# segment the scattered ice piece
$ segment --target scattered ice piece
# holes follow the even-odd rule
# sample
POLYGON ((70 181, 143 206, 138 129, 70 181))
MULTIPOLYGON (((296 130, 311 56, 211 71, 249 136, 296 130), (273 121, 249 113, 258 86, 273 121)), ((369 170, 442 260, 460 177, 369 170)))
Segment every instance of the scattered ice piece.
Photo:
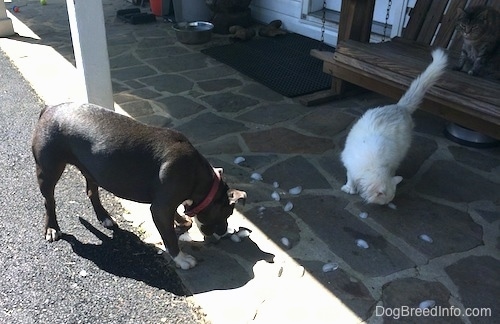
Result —
POLYGON ((397 208, 397 207, 394 203, 390 202, 389 204, 388 202, 388 207, 394 210, 398 209, 397 208))
POLYGON ((419 237, 419 239, 420 239, 424 241, 429 243, 433 243, 433 239, 429 236, 425 234, 421 234, 419 237))
POLYGON ((290 202, 287 202, 283 209, 284 209, 285 212, 287 212, 293 209, 293 207, 294 207, 292 202, 288 201, 290 202))
POLYGON ((234 161, 235 164, 239 164, 245 161, 245 158, 241 156, 239 156, 235 158, 234 161))
POLYGON ((291 244, 290 243, 289 239, 285 237, 283 237, 281 238, 281 242, 285 247, 289 248, 291 244))
POLYGON ((289 188, 289 193, 293 195, 297 195, 301 193, 302 192, 302 188, 301 186, 297 186, 295 187, 294 187, 290 189, 289 188))
POLYGON ((159 249, 157 252, 158 255, 161 255, 165 252, 161 249, 159 249))
POLYGON ((330 262, 323 265, 322 270, 322 271, 326 273, 326 272, 330 272, 335 270, 338 269, 339 265, 338 264, 334 262, 330 262))
POLYGON ((360 239, 357 239, 356 242, 357 246, 364 249, 368 249, 369 247, 368 243, 364 240, 360 239))
POLYGON ((230 237, 232 241, 237 243, 240 242, 241 242, 241 240, 240 236, 239 236, 236 234, 232 234, 230 237))
POLYGON ((271 196, 275 201, 279 201, 280 200, 280 196, 278 192, 276 191, 274 191, 271 195, 271 196))
POLYGON ((266 207, 262 206, 261 205, 258 209, 258 214, 263 214, 264 210, 265 212, 266 207))
POLYGON ((251 174, 251 178, 254 180, 259 181, 263 180, 263 178, 261 174, 256 172, 251 174))
POLYGON ((79 273, 80 276, 82 277, 86 277, 88 274, 86 270, 81 270, 79 273))
POLYGON ((359 215, 360 218, 365 219, 368 217, 368 213, 366 212, 361 212, 359 215))
POLYGON ((236 234, 237 236, 241 238, 245 238, 249 236, 250 236, 251 232, 250 230, 246 229, 243 229, 239 230, 236 234))
POLYGON ((279 184, 276 180, 274 183, 273 181, 273 187, 275 188, 279 188, 279 184))
POLYGON ((419 308, 422 309, 426 309, 434 307, 436 304, 437 303, 433 300, 424 300, 419 304, 419 308))

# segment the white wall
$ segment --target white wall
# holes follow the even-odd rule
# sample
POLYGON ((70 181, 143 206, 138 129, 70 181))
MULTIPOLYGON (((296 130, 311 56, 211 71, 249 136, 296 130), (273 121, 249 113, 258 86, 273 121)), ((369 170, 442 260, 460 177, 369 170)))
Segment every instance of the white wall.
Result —
MULTIPOLYGON (((315 39, 319 40, 321 36, 321 22, 316 19, 306 19, 306 14, 311 11, 316 11, 321 9, 323 5, 323 0, 253 0, 251 3, 252 17, 262 23, 268 23, 273 20, 278 19, 283 22, 283 28, 291 32, 297 33, 315 39)), ((390 36, 393 37, 400 34, 403 25, 405 9, 409 1, 411 5, 416 0, 399 0, 392 2, 388 23, 394 26, 390 36)), ((375 6, 374 19, 379 22, 384 23, 387 9, 388 0, 377 0, 375 6)), ((333 45, 337 44, 338 28, 336 24, 326 23, 325 40, 327 44, 333 45)), ((328 9, 339 11, 341 8, 341 0, 327 0, 326 3, 328 9)))
MULTIPOLYGON (((251 4, 252 17, 262 23, 268 23, 273 20, 280 19, 283 23, 283 28, 291 32, 297 33, 311 38, 319 40, 321 36, 321 24, 301 19, 302 9, 302 0, 275 0, 271 1, 267 0, 253 0, 251 4)), ((337 30, 332 28, 328 28, 325 33, 325 43, 332 45, 337 43, 337 30)))

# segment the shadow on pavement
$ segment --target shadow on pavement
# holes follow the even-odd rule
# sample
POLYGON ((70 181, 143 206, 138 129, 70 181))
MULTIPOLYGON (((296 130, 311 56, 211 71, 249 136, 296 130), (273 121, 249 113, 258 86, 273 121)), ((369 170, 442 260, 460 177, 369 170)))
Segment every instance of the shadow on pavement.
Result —
POLYGON ((102 242, 102 244, 90 244, 79 241, 75 236, 64 233, 61 239, 68 242, 76 254, 93 262, 101 269, 115 275, 122 277, 126 277, 141 281, 151 286, 168 291, 180 296, 185 296, 189 294, 180 282, 175 271, 162 256, 157 254, 157 249, 150 245, 145 244, 138 236, 128 231, 116 227, 114 228, 112 238, 100 231, 84 219, 80 218, 80 222, 102 242))

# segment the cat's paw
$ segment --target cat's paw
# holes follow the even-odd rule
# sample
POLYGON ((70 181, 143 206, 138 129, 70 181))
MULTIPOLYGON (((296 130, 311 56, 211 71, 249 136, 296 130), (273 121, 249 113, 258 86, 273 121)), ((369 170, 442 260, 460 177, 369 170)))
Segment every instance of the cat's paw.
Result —
POLYGON ((347 185, 343 185, 341 188, 342 191, 347 193, 350 194, 356 194, 356 190, 350 186, 346 184, 347 185))

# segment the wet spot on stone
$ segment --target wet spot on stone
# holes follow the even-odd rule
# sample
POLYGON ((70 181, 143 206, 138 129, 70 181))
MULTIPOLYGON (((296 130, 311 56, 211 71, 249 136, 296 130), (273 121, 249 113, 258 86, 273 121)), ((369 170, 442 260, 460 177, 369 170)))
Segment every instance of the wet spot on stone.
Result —
POLYGON ((382 276, 415 266, 415 264, 396 247, 385 240, 379 233, 372 229, 356 216, 345 210, 349 200, 332 196, 310 196, 302 195, 294 199, 294 214, 298 215, 328 247, 354 269, 366 275, 375 276, 382 276), (370 249, 361 249, 356 246, 355 239, 364 238, 370 245, 370 249))
POLYGON ((500 159, 493 157, 495 156, 480 153, 478 150, 473 150, 465 147, 459 146, 451 146, 448 148, 451 153, 456 161, 481 170, 485 171, 490 172, 494 169, 500 166, 500 159))
POLYGON ((468 214, 447 206, 438 204, 424 199, 402 195, 395 198, 399 208, 395 211, 384 206, 368 205, 361 203, 357 203, 358 208, 362 208, 369 213, 371 217, 392 233, 402 238, 408 243, 426 255, 431 258, 451 253, 463 252, 482 244, 482 227, 476 224, 468 214), (430 244, 418 238, 423 232, 433 239, 433 244, 430 244))
POLYGON ((298 154, 309 154, 321 153, 334 148, 333 141, 323 138, 304 135, 285 128, 278 127, 273 129, 248 133, 243 133, 242 136, 252 152, 264 152, 298 154))
POLYGON ((299 263, 317 280, 334 295, 342 301, 342 303, 348 306, 350 310, 357 314, 362 319, 367 319, 371 314, 371 309, 375 303, 369 291, 363 284, 363 283, 349 276, 343 269, 339 268, 334 271, 326 272, 322 271, 323 263, 316 261, 299 261, 299 263))
POLYGON ((446 272, 457 287, 465 307, 472 308, 490 308, 492 313, 490 317, 470 317, 471 323, 490 323, 492 319, 500 317, 499 299, 500 293, 500 286, 498 282, 500 265, 500 261, 489 256, 469 256, 445 268, 446 272))
POLYGON ((500 190, 500 184, 495 183, 453 162, 441 160, 435 162, 430 168, 422 177, 421 181, 416 185, 415 189, 420 193, 437 197, 455 202, 470 202, 478 200, 490 200, 495 201, 498 197, 500 190))
MULTIPOLYGON (((402 279, 397 279, 384 285, 382 298, 383 304, 383 308, 387 310, 400 310, 404 307, 414 308, 418 308, 421 302, 425 300, 434 300, 437 306, 444 308, 448 308, 451 306, 448 301, 451 294, 442 283, 430 281, 426 281, 414 278, 404 278, 402 279)), ((384 323, 418 323, 422 322, 429 323, 462 323, 460 317, 450 316, 443 317, 437 316, 426 316, 424 321, 421 321, 424 317, 408 316, 401 316, 401 313, 396 315, 386 312, 384 319, 384 323)))

